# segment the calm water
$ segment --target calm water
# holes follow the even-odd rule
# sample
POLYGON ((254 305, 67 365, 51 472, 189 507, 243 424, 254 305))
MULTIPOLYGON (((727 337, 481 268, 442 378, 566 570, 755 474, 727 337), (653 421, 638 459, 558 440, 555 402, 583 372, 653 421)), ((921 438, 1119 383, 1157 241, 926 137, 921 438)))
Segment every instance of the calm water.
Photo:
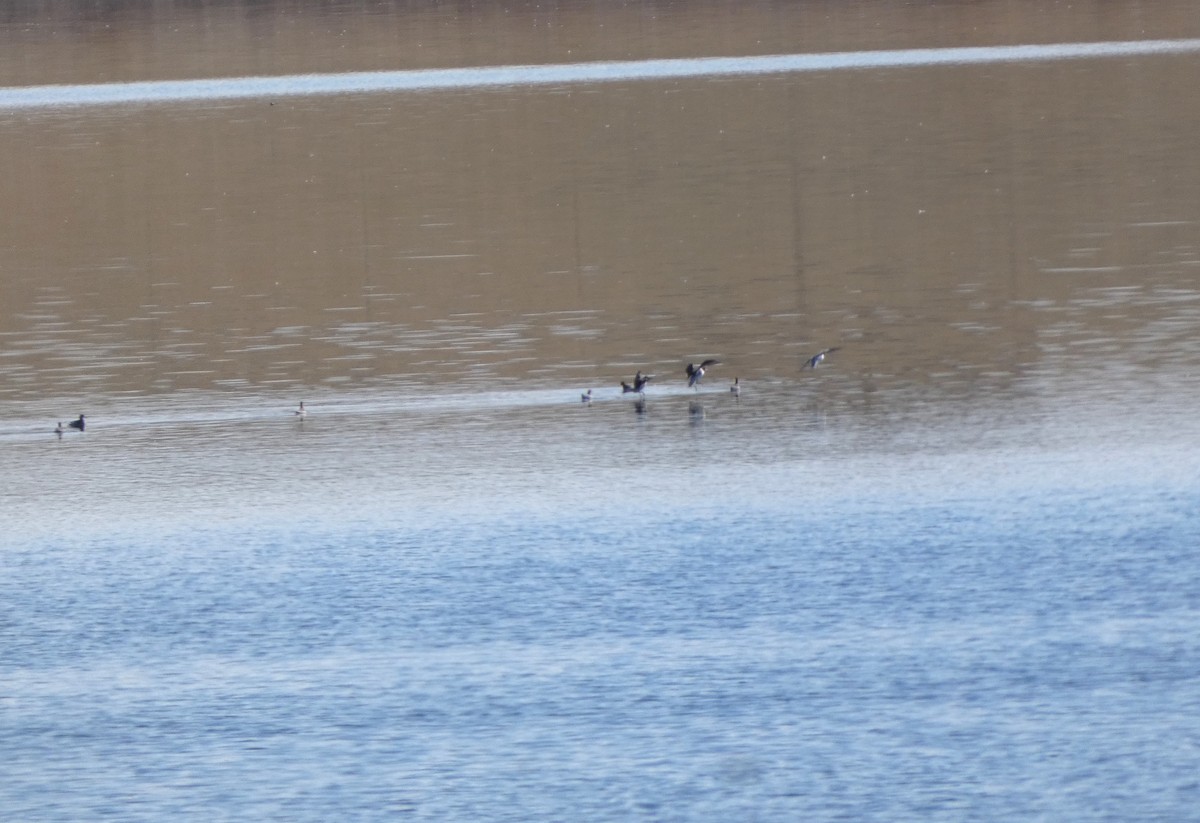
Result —
POLYGON ((1077 45, 1200 37, 1191 3, 1078 3, 1073 11, 1018 2, 914 10, 909 4, 694 4, 631 10, 570 3, 509 12, 322 5, 318 11, 218 3, 202 12, 123 9, 11 17, 0 29, 0 86, 129 93, 128 83, 252 77, 288 87, 277 99, 139 99, 120 105, 1 102, 0 145, 13 212, 0 230, 0 811, 9 820, 1193 820, 1200 805, 1200 420, 1200 169, 1193 161, 1200 116, 1195 47, 1077 45), (298 92, 289 77, 509 66, 563 66, 734 57, 731 70, 449 89, 298 92), (736 57, 904 53, 909 59, 752 76, 736 57), (915 57, 969 45, 1009 55, 969 65, 915 57), (698 390, 687 389, 682 367, 710 356, 721 360, 698 390), (639 370, 656 374, 641 404, 617 387, 639 370), (816 370, 801 365, 826 346, 839 347, 816 370), (84 412, 87 430, 52 433, 84 412), (1038 60, 1008 51, 1035 42, 1038 60))

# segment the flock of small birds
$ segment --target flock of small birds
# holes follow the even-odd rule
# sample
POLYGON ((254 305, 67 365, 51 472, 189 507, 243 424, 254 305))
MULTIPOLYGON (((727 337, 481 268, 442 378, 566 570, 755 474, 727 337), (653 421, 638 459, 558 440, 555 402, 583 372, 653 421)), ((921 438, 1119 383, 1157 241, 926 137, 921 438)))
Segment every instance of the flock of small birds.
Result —
MULTIPOLYGON (((712 359, 707 359, 698 364, 688 363, 685 370, 689 387, 697 387, 710 367, 720 364, 720 360, 712 359)), ((635 393, 644 398, 645 387, 656 376, 643 374, 640 370, 636 374, 632 384, 621 381, 622 394, 635 393)), ((590 389, 581 396, 581 401, 585 403, 592 403, 592 390, 590 389)), ((740 395, 740 388, 736 378, 730 392, 740 395)))
MULTIPOLYGON (((700 364, 688 363, 685 369, 688 387, 697 388, 709 369, 720 364, 720 359, 704 359, 700 364)), ((639 395, 639 402, 644 402, 646 385, 656 376, 644 374, 639 370, 635 375, 632 384, 625 381, 619 382, 623 394, 634 393, 639 395)), ((59 437, 72 428, 81 432, 85 430, 85 415, 81 413, 78 419, 69 422, 65 428, 61 420, 53 431, 59 437)), ((840 347, 829 347, 815 354, 806 360, 802 368, 815 368, 826 360, 827 355, 839 350, 840 347)), ((735 377, 729 388, 730 394, 736 398, 740 398, 741 392, 740 378, 735 377)), ((307 416, 305 405, 302 400, 293 414, 297 420, 303 421, 307 416)), ((581 403, 591 404, 593 400, 593 390, 589 389, 581 395, 581 403)))
MULTIPOLYGON (((700 364, 688 363, 685 370, 689 388, 697 388, 709 369, 721 363, 718 359, 705 359, 700 364)), ((632 384, 625 381, 620 382, 622 394, 635 393, 643 400, 646 386, 655 376, 643 374, 640 370, 635 374, 632 384)), ((827 355, 839 350, 840 347, 832 347, 821 350, 806 360, 802 368, 815 368, 826 360, 827 355)), ((735 377, 729 389, 732 396, 739 399, 742 389, 739 378, 735 377)), ((581 403, 590 404, 593 400, 593 390, 589 389, 581 395, 581 403)))

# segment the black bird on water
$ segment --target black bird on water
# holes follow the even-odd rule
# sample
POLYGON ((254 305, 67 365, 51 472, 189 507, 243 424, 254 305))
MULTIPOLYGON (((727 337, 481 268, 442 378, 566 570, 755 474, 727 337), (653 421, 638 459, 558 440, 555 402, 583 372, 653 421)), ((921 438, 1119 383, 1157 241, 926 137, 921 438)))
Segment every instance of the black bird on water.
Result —
POLYGON ((71 421, 68 423, 69 427, 83 431, 85 428, 85 417, 82 413, 77 420, 71 421))
POLYGON ((643 375, 639 370, 636 375, 632 386, 623 381, 621 383, 622 393, 637 393, 643 395, 645 386, 649 381, 653 379, 653 375, 643 375))
POLYGON ((696 384, 700 383, 708 368, 712 366, 720 363, 720 361, 715 359, 705 359, 699 366, 689 363, 686 368, 686 373, 688 377, 688 386, 693 388, 696 384))
POLYGON ((841 347, 831 347, 819 352, 807 360, 803 368, 814 368, 820 364, 825 360, 827 354, 837 351, 841 347))

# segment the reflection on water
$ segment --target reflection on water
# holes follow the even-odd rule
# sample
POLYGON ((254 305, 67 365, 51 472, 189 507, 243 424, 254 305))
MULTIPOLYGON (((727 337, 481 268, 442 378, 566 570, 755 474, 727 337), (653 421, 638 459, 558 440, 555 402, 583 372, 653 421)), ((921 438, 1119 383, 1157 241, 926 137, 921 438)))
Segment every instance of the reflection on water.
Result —
MULTIPOLYGON (((961 63, 747 76, 743 73, 537 86, 12 112, 0 130, 9 212, 0 225, 0 674, 0 752, 12 777, 0 786, 0 817, 25 820, 129 818, 384 819, 414 811, 429 819, 1048 819, 1180 817, 1195 807, 1196 752, 1180 743, 1163 759, 1146 754, 1196 736, 1196 405, 1200 397, 1200 204, 1198 54, 1150 45, 1074 61, 961 63), (720 359, 699 387, 687 387, 686 363, 720 359), (639 372, 655 374, 643 397, 620 389, 639 372), (85 413, 87 430, 54 432, 85 413)), ((503 7, 216 3, 177 11, 108 4, 68 23, 57 5, 41 28, 15 12, 0 28, 3 86, 534 65, 780 54, 987 47, 1200 36, 1192 3, 1017 3, 565 4, 503 7)))
POLYGON ((330 95, 512 87, 610 83, 635 80, 656 81, 753 75, 1019 62, 1038 62, 1084 59, 1109 59, 1134 56, 1188 54, 1200 51, 1200 40, 1173 40, 1059 44, 832 53, 605 62, 542 66, 513 66, 270 77, 144 82, 96 85, 0 88, 0 109, 12 110, 168 103, 195 103, 330 95))
MULTIPOLYGON (((967 52, 1000 63, 943 65, 964 51, 900 50, 909 67, 899 72, 829 41, 823 57, 795 56, 801 68, 846 63, 860 70, 744 77, 737 67, 764 65, 757 56, 685 64, 710 75, 652 79, 653 60, 634 63, 639 81, 331 97, 143 108, 82 109, 9 120, 0 135, 10 197, 21 205, 0 228, 0 437, 24 442, 85 411, 96 420, 96 439, 149 426, 157 441, 180 425, 238 425, 268 420, 301 401, 348 416, 356 429, 399 415, 455 425, 459 408, 557 407, 590 388, 607 404, 638 369, 662 375, 646 403, 621 403, 622 419, 661 420, 654 395, 677 396, 687 361, 718 356, 724 382, 738 376, 757 399, 739 411, 772 437, 792 437, 794 415, 851 416, 901 442, 907 429, 980 410, 982 428, 1041 442, 1073 415, 1106 432, 1132 425, 1157 442, 1182 436, 1196 395, 1200 172, 1189 160, 1200 115, 1190 83, 1198 58, 1188 40, 1165 46, 1110 31, 1107 44, 1043 45, 1035 57, 1087 56, 1076 62, 1006 62, 1029 51, 1017 45, 967 52), (809 372, 804 362, 829 346, 839 346, 836 362, 809 372), (988 416, 1027 422, 1027 432, 987 422, 988 416)), ((738 25, 776 31, 792 14, 759 10, 738 25)), ((708 398, 695 397, 683 418, 706 429, 716 413, 708 398)), ((680 38, 715 52, 721 44, 694 32, 680 38)), ((1012 42, 1017 32, 993 22, 996 42, 1012 42)))
POLYGON ((137 807, 139 817, 386 818, 398 808, 446 819, 558 819, 587 808, 589 820, 629 820, 630 796, 645 808, 633 817, 709 819, 713 809, 768 820, 907 817, 957 821, 964 803, 999 818, 1093 808, 1180 811, 1200 761, 1186 748, 1152 776, 1135 765, 1165 737, 1196 733, 1196 468, 1194 424, 1165 442, 1161 416, 1148 434, 1102 425, 1083 438, 1068 427, 1095 421, 932 400, 926 408, 826 409, 816 389, 749 382, 737 400, 721 384, 699 393, 676 385, 636 401, 608 392, 588 406, 562 391, 315 402, 302 422, 287 408, 232 408, 213 397, 188 410, 177 396, 133 421, 126 409, 58 442, 50 433, 1 439, 8 471, 36 490, 4 499, 0 586, 5 644, 0 720, 8 769, 0 806, 25 820, 96 818, 114 803, 137 807), (1090 437, 1121 446, 1108 454, 1087 445, 1090 437), (931 759, 954 768, 928 774, 931 759))
POLYGON ((848 371, 883 388, 896 381, 955 391, 1011 386, 1040 373, 1060 387, 1080 372, 1052 347, 1065 340, 1081 356, 1092 351, 1078 341, 1107 340, 1105 356, 1087 364, 1117 366, 1108 355, 1151 359, 1186 380, 1195 352, 1188 332, 1197 261, 1196 174, 1185 161, 1196 112, 1158 93, 1191 74, 1194 57, 1146 58, 1132 75, 1125 61, 1017 67, 607 86, 564 94, 522 91, 147 111, 14 122, 2 136, 14 199, 29 204, 0 229, 6 278, 0 401, 26 404, 60 396, 92 404, 114 394, 202 389, 287 392, 433 384, 489 386, 523 379, 547 386, 615 381, 641 367, 664 370, 709 351, 746 376, 788 379, 813 351, 842 342, 848 371), (1122 308, 1089 310, 1098 291, 1130 302, 1122 308), (1076 325, 1042 329, 1057 313, 1072 313, 1076 325))

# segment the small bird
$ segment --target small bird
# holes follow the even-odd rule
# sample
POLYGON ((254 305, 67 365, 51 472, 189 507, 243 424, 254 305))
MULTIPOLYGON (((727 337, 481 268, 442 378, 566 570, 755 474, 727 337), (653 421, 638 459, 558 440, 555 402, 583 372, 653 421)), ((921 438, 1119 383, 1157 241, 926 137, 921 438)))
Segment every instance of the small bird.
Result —
POLYGON ((54 432, 60 439, 66 430, 63 425, 63 424, 60 420, 54 430, 54 432))
POLYGON ((715 359, 708 359, 703 361, 698 367, 693 364, 689 363, 686 368, 686 373, 688 377, 688 386, 693 387, 700 382, 705 374, 707 369, 712 366, 720 363, 720 361, 715 359))
POLYGON ((581 395, 581 402, 585 404, 590 404, 592 401, 592 390, 590 389, 581 395))
POLYGON ((305 419, 307 414, 303 400, 299 404, 299 408, 293 413, 297 418, 301 420, 305 419))
POLYGON ((623 381, 621 383, 622 393, 637 393, 644 396, 644 389, 646 384, 655 377, 652 375, 643 375, 639 370, 635 376, 634 381, 632 386, 623 381))
POLYGON ((819 352, 807 360, 804 367, 814 368, 825 360, 827 354, 837 351, 841 347, 831 347, 819 352))
POLYGON ((735 379, 729 389, 732 395, 736 398, 740 397, 740 387, 739 378, 735 377, 735 379))
POLYGON ((68 423, 69 427, 77 429, 82 432, 85 428, 85 417, 82 413, 77 420, 71 421, 68 423))

